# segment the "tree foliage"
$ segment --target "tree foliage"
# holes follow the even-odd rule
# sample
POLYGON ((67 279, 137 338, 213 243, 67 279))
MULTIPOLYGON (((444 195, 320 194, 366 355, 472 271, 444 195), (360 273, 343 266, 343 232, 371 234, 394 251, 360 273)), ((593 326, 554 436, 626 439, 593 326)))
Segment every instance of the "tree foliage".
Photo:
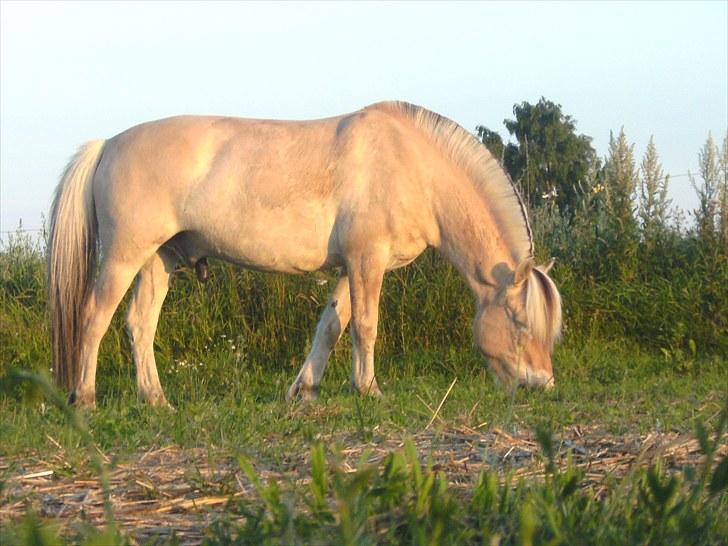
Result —
POLYGON ((590 136, 576 134, 576 121, 562 112, 562 106, 542 97, 536 105, 524 101, 513 108, 515 119, 504 119, 504 125, 516 142, 504 145, 500 135, 484 126, 477 126, 476 131, 481 140, 496 157, 500 159, 511 177, 518 183, 525 198, 532 207, 537 206, 547 200, 555 200, 560 211, 572 214, 578 205, 580 189, 591 187, 598 162, 596 153, 592 146, 590 136))
POLYGON ((505 146, 501 136, 495 131, 490 130, 487 126, 479 125, 476 128, 476 132, 478 137, 485 146, 486 146, 493 156, 497 158, 502 165, 504 161, 505 146))

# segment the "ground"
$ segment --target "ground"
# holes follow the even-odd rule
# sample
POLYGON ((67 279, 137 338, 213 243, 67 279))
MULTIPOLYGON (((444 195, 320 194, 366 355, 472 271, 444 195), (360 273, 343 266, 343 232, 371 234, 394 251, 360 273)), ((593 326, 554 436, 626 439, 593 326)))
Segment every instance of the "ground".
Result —
MULTIPOLYGON (((383 469, 390 454, 400 452, 411 442, 423 467, 444 475, 453 499, 470 499, 483 470, 495 474, 501 484, 542 483, 549 463, 537 433, 548 428, 553 434, 554 461, 559 468, 580 472, 579 491, 595 501, 606 498, 623 477, 657 464, 667 473, 702 467, 704 456, 694 431, 696 417, 710 429, 718 422, 726 391, 725 362, 714 359, 700 365, 699 372, 685 373, 643 355, 609 365, 609 353, 591 358, 592 370, 562 369, 563 380, 552 391, 502 391, 483 369, 471 366, 466 373, 461 362, 428 367, 429 375, 418 375, 404 366, 387 366, 382 375, 387 394, 383 400, 363 399, 348 391, 345 365, 334 364, 317 403, 286 404, 283 397, 290 373, 241 375, 225 394, 216 397, 201 389, 196 396, 172 394, 177 410, 150 408, 136 401, 130 391, 118 397, 116 389, 100 392, 98 408, 90 413, 55 407, 48 401, 4 398, 1 427, 5 442, 0 453, 0 522, 11 530, 30 512, 65 537, 86 537, 90 528, 102 528, 106 522, 101 464, 108 479, 111 514, 128 541, 141 544, 178 540, 182 544, 199 544, 210 532, 210 525, 224 517, 242 526, 247 511, 235 508, 241 502, 261 506, 261 492, 245 471, 240 457, 249 461, 263 484, 280 483, 283 498, 297 499, 310 490, 312 478, 311 454, 314 446, 323 445, 330 473, 351 474, 363 468, 383 469)), ((713 460, 728 455, 726 438, 720 440, 713 460)), ((204 377, 204 372, 186 370, 185 384, 204 377)), ((124 384, 132 388, 132 376, 124 384)))

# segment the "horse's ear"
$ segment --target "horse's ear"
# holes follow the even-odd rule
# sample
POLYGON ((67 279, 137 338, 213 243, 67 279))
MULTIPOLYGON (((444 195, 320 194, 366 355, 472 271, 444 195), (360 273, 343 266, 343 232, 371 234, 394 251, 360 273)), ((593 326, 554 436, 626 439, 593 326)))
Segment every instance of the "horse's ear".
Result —
POLYGON ((557 258, 553 257, 544 265, 537 266, 537 269, 541 271, 542 273, 547 274, 554 264, 557 258))
POLYGON ((533 257, 529 257, 521 262, 516 268, 514 275, 513 285, 518 286, 522 284, 529 276, 534 267, 534 261, 533 257))

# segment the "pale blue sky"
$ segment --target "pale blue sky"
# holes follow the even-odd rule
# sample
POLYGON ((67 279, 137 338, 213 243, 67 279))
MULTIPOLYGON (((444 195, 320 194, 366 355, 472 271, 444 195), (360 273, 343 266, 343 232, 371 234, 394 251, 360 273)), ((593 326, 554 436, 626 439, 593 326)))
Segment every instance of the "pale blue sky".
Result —
MULTIPOLYGON (((184 113, 296 119, 323 117, 350 111, 382 99, 404 99, 446 115, 471 131, 481 123, 506 135, 502 120, 511 117, 514 102, 535 102, 542 96, 561 104, 565 112, 578 120, 577 130, 592 137, 599 155, 606 155, 610 130, 617 132, 623 126, 639 157, 653 134, 666 172, 678 174, 697 170, 697 154, 710 130, 719 144, 728 129, 728 1, 692 2, 332 3, 185 3, 1 2, 0 13, 0 230, 14 229, 21 217, 26 228, 38 228, 60 173, 69 157, 84 140, 111 136, 141 121, 184 113)), ((687 177, 673 178, 673 198, 686 208, 695 204, 687 177)))

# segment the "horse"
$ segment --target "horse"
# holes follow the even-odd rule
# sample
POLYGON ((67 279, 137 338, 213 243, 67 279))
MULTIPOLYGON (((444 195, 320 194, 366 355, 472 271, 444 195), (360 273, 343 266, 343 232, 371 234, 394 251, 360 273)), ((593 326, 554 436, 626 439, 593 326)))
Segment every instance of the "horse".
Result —
POLYGON ((138 397, 151 405, 168 405, 158 376, 153 347, 154 335, 173 271, 180 266, 194 267, 204 281, 208 256, 255 270, 296 274, 337 267, 341 273, 317 325, 312 347, 288 393, 287 398, 316 399, 329 355, 350 321, 353 350, 351 383, 356 393, 381 396, 373 367, 380 292, 385 272, 413 262, 428 246, 437 250, 456 268, 473 293, 478 308, 473 325, 474 339, 500 384, 551 388, 554 384, 551 352, 561 330, 561 297, 548 272, 553 262, 535 266, 532 234, 523 200, 509 177, 483 144, 451 119, 406 102, 380 102, 338 117, 307 121, 264 120, 213 116, 180 116, 139 124, 109 139, 87 142, 70 160, 55 191, 51 207, 47 262, 54 379, 70 393, 69 402, 78 406, 95 407, 95 379, 99 345, 122 298, 134 282, 126 323, 136 370, 138 397))

